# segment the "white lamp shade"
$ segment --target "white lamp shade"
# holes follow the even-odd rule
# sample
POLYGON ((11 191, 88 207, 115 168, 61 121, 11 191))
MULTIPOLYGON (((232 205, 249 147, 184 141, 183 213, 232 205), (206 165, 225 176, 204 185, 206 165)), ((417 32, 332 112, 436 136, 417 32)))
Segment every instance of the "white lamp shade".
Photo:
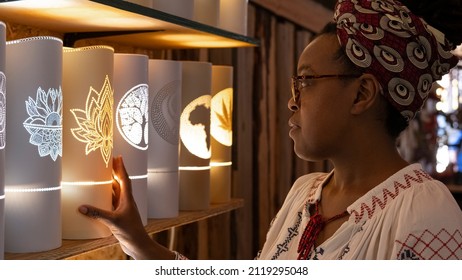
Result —
POLYGON ((162 11, 167 13, 187 19, 192 20, 194 15, 194 0, 152 0, 152 8, 156 10, 162 11))
POLYGON ((211 78, 212 64, 205 62, 194 62, 188 61, 182 63, 182 111, 180 119, 180 137, 181 141, 180 150, 180 210, 203 210, 209 207, 210 199, 210 115, 211 93, 211 78))
POLYGON ((220 0, 219 28, 230 31, 238 34, 247 35, 247 22, 248 4, 248 0, 220 0))
POLYGON ((65 49, 63 56, 63 89, 64 97, 63 116, 64 120, 63 127, 62 209, 63 213, 63 239, 89 239, 109 236, 111 232, 107 227, 92 219, 86 217, 76 211, 81 204, 90 204, 100 208, 108 210, 112 210, 112 160, 113 138, 113 110, 114 104, 113 85, 114 50, 106 46, 94 46, 74 49, 65 49))
POLYGON ((134 198, 144 225, 147 225, 147 172, 148 138, 148 104, 149 100, 148 91, 148 57, 144 55, 128 54, 114 54, 114 98, 115 112, 114 145, 113 154, 122 156, 128 174, 131 180, 132 189, 134 198))
POLYGON ((194 20, 211 26, 217 27, 219 23, 220 5, 220 0, 194 0, 194 20))
POLYGON ((149 135, 150 143, 148 151, 148 214, 149 218, 169 218, 177 216, 179 212, 179 173, 178 169, 179 161, 179 124, 181 108, 181 89, 182 71, 181 62, 164 60, 149 60, 150 118, 150 122, 149 135))
POLYGON ((6 27, 4 23, 0 21, 0 260, 4 259, 4 224, 5 220, 4 206, 5 204, 4 181, 5 148, 6 116, 6 90, 5 61, 6 27))
POLYGON ((8 78, 7 87, 7 130, 5 163, 5 211, 6 215, 5 226, 5 251, 18 253, 44 251, 61 246, 61 212, 60 208, 61 188, 62 125, 62 40, 52 37, 32 37, 15 41, 8 42, 6 48, 6 74, 8 78))
POLYGON ((232 141, 233 137, 232 132, 233 100, 233 67, 229 66, 224 66, 214 65, 212 68, 212 91, 211 114, 211 179, 210 192, 211 203, 222 203, 231 200, 231 187, 232 159, 231 155, 232 141))

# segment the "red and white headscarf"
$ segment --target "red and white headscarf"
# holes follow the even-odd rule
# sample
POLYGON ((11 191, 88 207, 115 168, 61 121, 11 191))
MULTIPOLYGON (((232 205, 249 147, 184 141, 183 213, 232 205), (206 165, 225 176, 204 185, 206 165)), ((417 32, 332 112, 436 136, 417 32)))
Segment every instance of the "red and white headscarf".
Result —
POLYGON ((421 18, 412 13, 407 7, 395 0, 338 0, 335 9, 334 19, 337 24, 337 35, 340 43, 350 60, 356 65, 364 69, 364 73, 369 73, 375 76, 383 88, 383 94, 392 104, 409 122, 420 109, 427 98, 433 82, 439 79, 458 63, 458 59, 450 52, 453 47, 442 33, 430 26, 421 18))

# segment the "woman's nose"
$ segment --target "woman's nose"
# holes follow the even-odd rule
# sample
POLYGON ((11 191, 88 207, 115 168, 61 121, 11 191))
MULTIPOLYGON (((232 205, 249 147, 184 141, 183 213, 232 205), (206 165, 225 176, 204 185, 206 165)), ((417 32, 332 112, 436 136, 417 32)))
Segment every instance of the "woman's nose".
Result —
POLYGON ((293 97, 291 97, 288 102, 288 108, 289 110, 294 112, 299 110, 299 106, 297 101, 296 103, 293 97))

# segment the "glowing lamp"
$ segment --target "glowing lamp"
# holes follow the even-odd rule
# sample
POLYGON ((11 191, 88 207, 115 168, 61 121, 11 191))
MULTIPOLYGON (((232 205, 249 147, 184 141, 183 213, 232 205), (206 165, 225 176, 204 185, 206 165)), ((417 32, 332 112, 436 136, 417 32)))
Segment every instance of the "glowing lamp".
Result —
POLYGON ((219 25, 220 28, 226 30, 239 34, 246 35, 247 33, 247 22, 248 4, 248 0, 220 0, 220 4, 219 25))
POLYGON ((5 216, 4 211, 5 200, 4 185, 4 175, 5 152, 6 113, 6 88, 5 65, 5 55, 6 33, 6 27, 4 23, 0 21, 0 260, 4 259, 4 220, 5 216))
POLYGON ((220 0, 194 0, 194 20, 211 26, 217 27, 219 22, 220 0))
POLYGON ((190 61, 182 63, 182 112, 180 118, 180 137, 181 141, 180 150, 180 210, 199 210, 208 209, 210 201, 210 117, 211 91, 211 74, 212 64, 205 62, 193 62, 190 61))
POLYGON ((81 215, 77 210, 80 205, 89 204, 108 210, 112 209, 112 160, 113 138, 113 81, 114 51, 111 47, 103 46, 92 46, 74 49, 65 48, 63 56, 63 90, 65 102, 63 108, 63 145, 62 192, 63 239, 89 239, 105 237, 111 234, 107 227, 96 221, 81 215))
POLYGON ((232 165, 231 152, 233 136, 232 131, 233 99, 233 67, 229 66, 220 66, 214 65, 212 68, 212 90, 211 113, 211 164, 211 188, 210 193, 211 203, 222 203, 231 200, 231 179, 232 165))
POLYGON ((148 218, 169 218, 177 216, 179 211, 179 173, 178 169, 179 161, 179 136, 181 101, 181 89, 182 71, 181 62, 164 60, 149 60, 149 86, 150 94, 149 99, 150 109, 150 120, 149 137, 151 144, 148 150, 148 218))
POLYGON ((7 42, 6 51, 7 102, 8 117, 6 123, 7 134, 5 152, 5 251, 16 253, 35 252, 53 249, 61 246, 61 211, 60 207, 61 189, 62 121, 62 40, 52 37, 32 37, 19 40, 7 42))
POLYGON ((131 180, 133 195, 143 222, 146 226, 147 222, 147 161, 148 139, 148 57, 144 55, 128 54, 114 54, 114 118, 115 122, 114 135, 114 143, 113 154, 123 156, 125 167, 131 180))

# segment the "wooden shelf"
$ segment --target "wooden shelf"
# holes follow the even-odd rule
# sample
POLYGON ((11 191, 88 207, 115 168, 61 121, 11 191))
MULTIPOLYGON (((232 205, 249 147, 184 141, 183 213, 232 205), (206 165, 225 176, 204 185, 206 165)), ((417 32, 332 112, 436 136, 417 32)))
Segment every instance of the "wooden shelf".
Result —
POLYGON ((248 47, 258 46, 258 40, 214 27, 125 1, 117 0, 71 0, 49 1, 23 0, 16 1, 8 0, 0 4, 0 20, 31 26, 64 33, 66 46, 66 41, 72 42, 79 39, 96 37, 122 44, 153 49, 192 48, 248 47), (132 34, 116 35, 121 31, 126 32, 135 32, 132 34))
MULTIPOLYGON (((64 259, 69 258, 95 250, 118 245, 118 241, 112 236, 111 237, 89 240, 63 240, 61 247, 50 251, 34 253, 26 253, 22 254, 18 253, 5 253, 5 259, 10 260, 36 260, 59 259, 64 259)), ((229 203, 217 204, 212 204, 209 209, 200 211, 181 211, 178 217, 169 219, 149 219, 148 224, 145 228, 148 233, 151 234, 163 231, 171 228, 188 224, 202 220, 228 212, 243 207, 243 199, 232 199, 229 203)))

